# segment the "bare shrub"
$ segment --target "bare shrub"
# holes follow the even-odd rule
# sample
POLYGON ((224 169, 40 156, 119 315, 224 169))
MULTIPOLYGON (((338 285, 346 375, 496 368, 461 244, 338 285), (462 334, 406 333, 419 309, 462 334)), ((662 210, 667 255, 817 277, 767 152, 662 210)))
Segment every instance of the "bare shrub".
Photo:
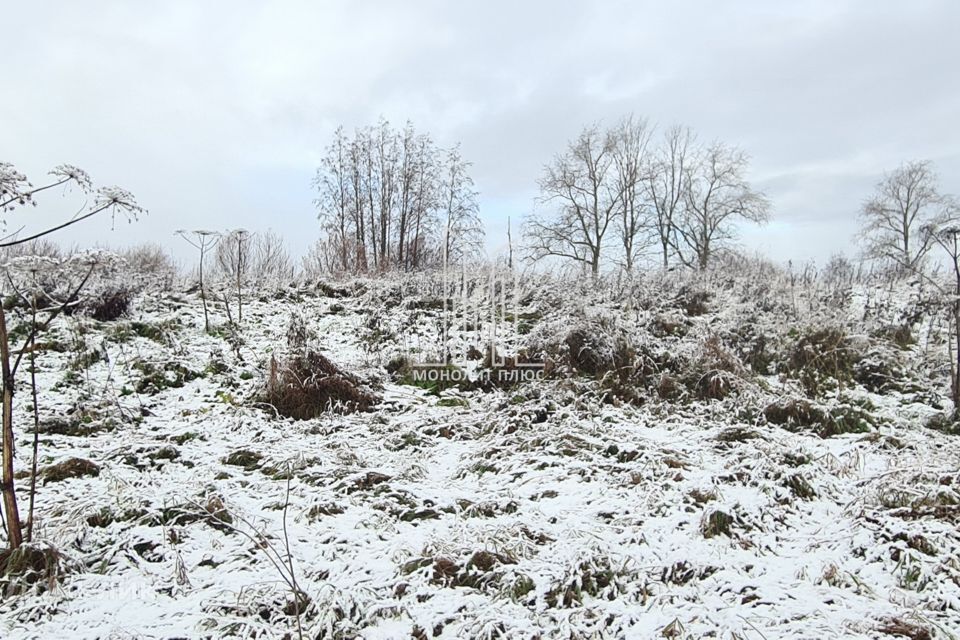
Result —
POLYGON ((804 399, 791 398, 772 403, 764 409, 763 414, 768 423, 778 425, 789 431, 811 431, 824 438, 851 433, 865 433, 873 428, 874 420, 868 411, 862 407, 851 404, 839 403, 828 407, 818 406, 804 399))
POLYGON ((257 234, 255 241, 253 272, 256 281, 262 285, 275 286, 293 277, 294 269, 290 255, 281 236, 269 230, 265 232, 257 234))
POLYGON ((246 230, 238 229, 225 234, 215 249, 214 256, 216 265, 219 275, 231 281, 244 277, 252 257, 252 250, 250 246, 250 234, 246 230))
POLYGON ((50 258, 58 262, 64 258, 64 252, 58 244, 46 238, 40 238, 29 242, 0 249, 0 261, 8 261, 20 257, 28 256, 50 258))
POLYGON ((145 280, 151 281, 165 287, 170 287, 177 273, 177 268, 170 256, 163 247, 156 243, 144 243, 125 250, 122 255, 128 266, 129 271, 145 280))
POLYGON ((709 309, 707 304, 713 296, 709 291, 701 289, 695 289, 684 285, 678 292, 674 302, 676 306, 684 310, 687 315, 692 317, 699 316, 706 314, 709 309))
POLYGON ((618 372, 633 365, 633 349, 624 331, 613 323, 604 319, 580 322, 568 330, 569 322, 562 325, 543 325, 531 336, 529 354, 536 361, 547 360, 551 370, 566 369, 585 375, 599 377, 611 372, 618 372))
POLYGON ((778 336, 773 333, 766 334, 757 317, 753 316, 744 321, 738 328, 731 331, 724 336, 745 366, 754 374, 765 376, 773 373, 776 365, 778 342, 778 336))
POLYGON ((287 331, 287 343, 289 348, 294 351, 302 351, 306 349, 309 344, 317 338, 316 334, 308 325, 303 315, 299 313, 295 312, 291 314, 287 331))
POLYGON ((819 329, 812 329, 801 335, 794 344, 787 363, 788 371, 799 380, 807 393, 812 396, 817 396, 825 390, 833 388, 838 384, 848 383, 852 380, 855 366, 860 358, 844 330, 836 327, 828 327, 819 329))
POLYGON ((309 281, 314 281, 318 280, 325 275, 336 270, 334 264, 335 260, 331 241, 327 239, 320 239, 311 245, 301 262, 301 271, 303 278, 309 281))
POLYGON ((822 279, 824 283, 831 287, 837 287, 848 286, 852 284, 856 274, 856 270, 852 263, 843 254, 833 254, 824 267, 822 271, 822 279))
POLYGON ((89 297, 82 302, 82 311, 97 321, 114 321, 128 314, 132 297, 129 289, 123 285, 119 285, 102 290, 95 296, 89 297))
POLYGON ((692 391, 701 399, 723 399, 737 388, 739 381, 745 376, 745 369, 734 353, 727 349, 716 335, 712 335, 702 342, 698 356, 694 362, 692 369, 687 372, 686 379, 692 391))
POLYGON ((613 345, 608 337, 601 333, 592 331, 586 327, 579 327, 568 333, 564 340, 568 353, 569 362, 578 372, 593 375, 604 373, 613 366, 613 345))
POLYGON ((917 392, 922 391, 922 387, 913 380, 912 372, 906 367, 901 351, 888 343, 881 343, 871 347, 854 366, 853 376, 856 381, 866 389, 874 393, 883 394, 893 391, 900 392, 917 392))

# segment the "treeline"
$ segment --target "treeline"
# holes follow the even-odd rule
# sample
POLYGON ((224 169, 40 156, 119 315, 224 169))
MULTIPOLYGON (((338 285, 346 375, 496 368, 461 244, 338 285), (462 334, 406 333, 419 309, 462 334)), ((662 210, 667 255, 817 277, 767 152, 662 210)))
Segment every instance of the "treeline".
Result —
POLYGON ((414 270, 438 265, 447 256, 451 261, 476 252, 481 248, 483 233, 478 215, 477 194, 468 171, 471 164, 463 159, 458 146, 447 149, 437 147, 428 134, 418 133, 409 121, 402 130, 396 130, 384 119, 378 125, 357 129, 351 138, 339 127, 313 180, 318 193, 316 201, 325 236, 314 251, 315 257, 328 271, 343 273, 383 272, 391 269, 414 270))
POLYGON ((726 248, 734 237, 737 221, 765 222, 769 215, 769 203, 763 194, 753 189, 745 177, 750 158, 736 147, 720 142, 701 144, 689 127, 674 126, 659 133, 647 120, 630 115, 611 127, 589 126, 545 167, 540 182, 540 211, 528 218, 524 234, 531 257, 537 260, 552 257, 575 261, 596 275, 605 256, 614 259, 619 266, 631 272, 641 257, 658 254, 665 269, 674 263, 705 270, 716 253, 726 248))
MULTIPOLYGON (((705 270, 714 254, 729 247, 739 221, 766 222, 770 203, 745 179, 750 159, 738 148, 719 142, 701 144, 690 128, 675 126, 660 133, 644 119, 630 116, 607 128, 588 126, 543 168, 537 212, 525 219, 524 242, 528 256, 535 261, 550 258, 570 260, 596 275, 607 257, 629 272, 642 258, 657 255, 665 268, 676 263, 705 270)), ((456 146, 447 150, 436 147, 428 134, 418 133, 410 123, 397 132, 385 119, 377 125, 359 129, 350 137, 339 127, 314 179, 324 236, 313 252, 313 259, 331 273, 357 273, 420 269, 475 253, 483 240, 475 191, 467 163, 456 146)))

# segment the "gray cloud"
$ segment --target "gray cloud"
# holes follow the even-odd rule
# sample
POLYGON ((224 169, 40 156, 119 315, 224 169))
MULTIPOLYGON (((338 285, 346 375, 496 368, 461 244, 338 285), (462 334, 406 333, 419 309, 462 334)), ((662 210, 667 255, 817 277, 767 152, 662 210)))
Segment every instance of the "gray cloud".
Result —
MULTIPOLYGON (((744 231, 744 244, 803 261, 850 248, 857 208, 881 173, 906 159, 929 158, 937 163, 945 190, 960 192, 960 136, 955 121, 960 108, 960 48, 953 32, 960 21, 960 5, 948 0, 911 2, 673 3, 571 3, 203 2, 126 3, 94 2, 8 3, 3 10, 5 33, 0 45, 5 65, 0 115, 0 159, 12 161, 36 179, 55 163, 70 162, 85 167, 98 182, 129 187, 151 211, 147 219, 109 235, 102 221, 71 232, 63 241, 124 243, 156 239, 176 248, 172 230, 183 227, 277 229, 299 253, 318 235, 309 182, 325 144, 338 123, 351 129, 386 117, 399 123, 409 118, 445 145, 459 141, 474 166, 484 216, 497 233, 530 209, 541 165, 586 123, 634 112, 664 125, 679 122, 693 126, 704 139, 718 138, 739 144, 753 156, 752 178, 773 199, 776 220, 764 229, 744 231)), ((74 204, 69 198, 29 213, 29 225, 41 224, 74 204)))

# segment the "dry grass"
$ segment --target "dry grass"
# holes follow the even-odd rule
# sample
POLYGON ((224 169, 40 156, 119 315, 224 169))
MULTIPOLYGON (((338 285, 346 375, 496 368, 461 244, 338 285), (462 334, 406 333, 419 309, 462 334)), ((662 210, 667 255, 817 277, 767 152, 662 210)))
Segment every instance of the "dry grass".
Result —
POLYGON ((40 476, 43 480, 44 484, 52 482, 57 482, 73 478, 88 476, 97 477, 100 472, 100 467, 91 461, 79 458, 71 458, 62 462, 46 467, 40 471, 40 476))
POLYGON ((0 550, 0 592, 4 598, 34 591, 41 593, 55 588, 67 568, 66 559, 60 552, 51 546, 36 544, 25 544, 15 550, 0 550))
POLYGON ((322 354, 312 349, 292 356, 281 364, 272 358, 264 396, 264 401, 273 406, 280 415, 299 420, 315 418, 326 412, 350 413, 369 410, 380 401, 373 393, 365 389, 357 377, 342 370, 322 354))
POLYGON ((878 632, 887 635, 904 638, 911 640, 931 640, 933 636, 928 630, 918 625, 907 622, 901 619, 894 618, 888 621, 877 629, 878 632))

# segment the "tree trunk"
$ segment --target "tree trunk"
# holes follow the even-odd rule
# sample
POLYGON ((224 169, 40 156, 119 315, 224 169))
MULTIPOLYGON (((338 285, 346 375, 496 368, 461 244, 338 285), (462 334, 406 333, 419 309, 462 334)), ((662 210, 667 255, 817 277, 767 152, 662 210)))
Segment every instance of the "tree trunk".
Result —
POLYGON ((704 231, 701 250, 698 253, 699 265, 699 269, 704 272, 707 269, 710 257, 711 248, 709 239, 704 231))
POLYGON ((0 307, 0 369, 2 369, 2 483, 2 494, 6 523, 9 549, 18 549, 22 543, 22 530, 15 491, 13 459, 14 455, 14 441, 12 419, 13 395, 13 378, 10 366, 9 338, 6 325, 5 311, 0 307))

